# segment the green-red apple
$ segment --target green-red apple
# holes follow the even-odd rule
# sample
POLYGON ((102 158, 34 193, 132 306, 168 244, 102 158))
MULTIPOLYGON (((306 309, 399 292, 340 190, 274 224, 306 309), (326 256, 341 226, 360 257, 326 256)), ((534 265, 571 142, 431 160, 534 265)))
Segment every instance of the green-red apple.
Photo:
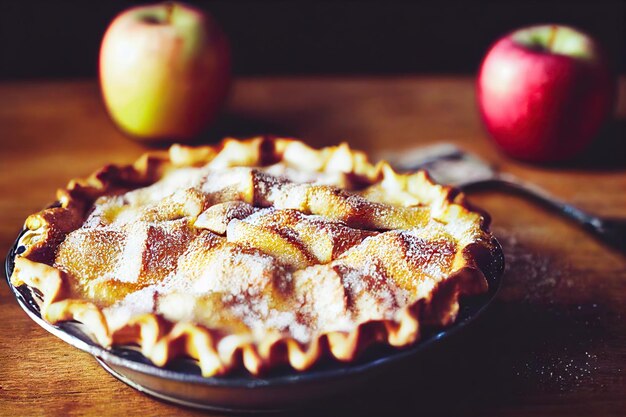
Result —
POLYGON ((184 140, 194 137, 215 119, 228 92, 230 83, 230 49, 225 35, 212 18, 201 10, 179 3, 163 3, 132 8, 118 15, 109 27, 103 39, 100 54, 100 81, 105 103, 112 118, 121 129, 137 139, 149 141, 184 140))
POLYGON ((555 25, 540 25, 520 29, 502 38, 493 45, 484 59, 479 72, 477 86, 479 109, 485 125, 495 142, 508 154, 520 159, 536 162, 551 162, 564 160, 578 154, 593 140, 603 123, 612 112, 615 94, 615 79, 607 58, 596 41, 584 33, 570 27, 555 25))

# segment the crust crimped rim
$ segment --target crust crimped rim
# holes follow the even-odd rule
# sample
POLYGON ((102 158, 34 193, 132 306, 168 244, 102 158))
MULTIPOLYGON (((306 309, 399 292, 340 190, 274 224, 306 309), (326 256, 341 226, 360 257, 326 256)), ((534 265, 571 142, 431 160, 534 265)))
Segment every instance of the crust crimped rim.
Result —
POLYGON ((173 358, 187 356, 197 360, 203 376, 221 375, 242 366, 255 376, 285 363, 299 371, 305 371, 325 356, 346 362, 353 361, 360 352, 373 343, 381 343, 396 347, 405 347, 417 341, 423 328, 446 326, 454 321, 459 309, 459 296, 485 293, 489 287, 483 271, 494 259, 497 248, 488 230, 489 218, 469 205, 464 195, 454 188, 435 184, 424 170, 407 174, 397 173, 384 161, 372 165, 363 152, 352 150, 344 143, 338 146, 314 149, 296 139, 258 137, 245 140, 226 139, 216 146, 193 147, 174 145, 167 151, 148 152, 131 165, 107 165, 85 179, 75 179, 57 193, 58 206, 45 209, 28 217, 25 223, 25 232, 20 242, 26 250, 16 257, 11 282, 14 286, 27 285, 43 294, 41 317, 52 324, 68 320, 76 320, 83 323, 97 342, 103 346, 134 344, 157 366, 164 366, 173 358), (156 182, 172 169, 203 165, 219 158, 225 166, 255 166, 278 162, 319 172, 342 172, 355 175, 372 184, 379 183, 402 190, 430 207, 431 217, 442 222, 458 222, 463 224, 465 241, 460 244, 449 276, 436 284, 430 294, 402 308, 396 318, 358 323, 351 332, 335 331, 318 335, 306 344, 289 337, 270 335, 260 341, 253 341, 248 334, 231 334, 217 346, 217 330, 188 322, 173 323, 154 313, 131 317, 123 326, 112 332, 102 311, 94 302, 69 297, 67 273, 52 266, 57 248, 68 233, 81 227, 89 209, 97 198, 123 188, 139 188, 156 182))

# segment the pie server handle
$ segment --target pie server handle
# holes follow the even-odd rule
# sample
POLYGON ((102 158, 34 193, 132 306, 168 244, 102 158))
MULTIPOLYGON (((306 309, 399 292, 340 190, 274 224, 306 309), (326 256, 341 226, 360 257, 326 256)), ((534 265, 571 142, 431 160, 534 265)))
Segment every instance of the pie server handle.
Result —
POLYGON ((591 232, 598 238, 623 253, 626 253, 626 219, 611 219, 598 217, 570 204, 566 203, 550 194, 541 188, 533 184, 525 182, 514 176, 504 173, 500 173, 492 178, 479 180, 465 183, 461 185, 462 190, 467 190, 477 188, 494 187, 507 189, 527 196, 580 225, 585 229, 591 232))

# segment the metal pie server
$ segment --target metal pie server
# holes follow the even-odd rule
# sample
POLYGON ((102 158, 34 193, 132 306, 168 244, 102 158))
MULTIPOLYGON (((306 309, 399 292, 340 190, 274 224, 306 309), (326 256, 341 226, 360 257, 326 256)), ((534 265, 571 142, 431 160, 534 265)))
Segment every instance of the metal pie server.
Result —
POLYGON ((608 219, 599 217, 580 209, 557 198, 541 188, 507 173, 500 172, 491 165, 474 155, 464 151, 452 144, 444 143, 415 149, 400 153, 392 153, 382 154, 381 157, 387 160, 398 170, 405 171, 423 169, 427 170, 434 180, 440 183, 455 186, 466 191, 471 189, 490 188, 512 191, 531 198, 576 223, 593 234, 599 239, 626 254, 626 219, 608 219))

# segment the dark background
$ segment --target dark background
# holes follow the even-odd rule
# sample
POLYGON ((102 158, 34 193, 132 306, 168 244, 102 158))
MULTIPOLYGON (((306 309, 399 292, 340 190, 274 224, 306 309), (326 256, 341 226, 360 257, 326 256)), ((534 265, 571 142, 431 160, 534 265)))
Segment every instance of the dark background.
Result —
MULTIPOLYGON (((623 1, 600 1, 462 2, 449 0, 424 2, 390 1, 346 2, 260 1, 192 1, 188 2, 211 11, 229 36, 233 47, 235 73, 241 75, 457 73, 475 72, 486 49, 498 37, 515 28, 528 24, 552 22, 574 25, 592 34, 604 44, 619 72, 626 73, 626 53, 625 30, 626 8, 623 1)), ((0 79, 94 77, 97 73, 97 59, 100 42, 108 24, 116 14, 130 6, 142 3, 135 1, 52 1, 34 0, 12 1, 0 0, 0 79)))

